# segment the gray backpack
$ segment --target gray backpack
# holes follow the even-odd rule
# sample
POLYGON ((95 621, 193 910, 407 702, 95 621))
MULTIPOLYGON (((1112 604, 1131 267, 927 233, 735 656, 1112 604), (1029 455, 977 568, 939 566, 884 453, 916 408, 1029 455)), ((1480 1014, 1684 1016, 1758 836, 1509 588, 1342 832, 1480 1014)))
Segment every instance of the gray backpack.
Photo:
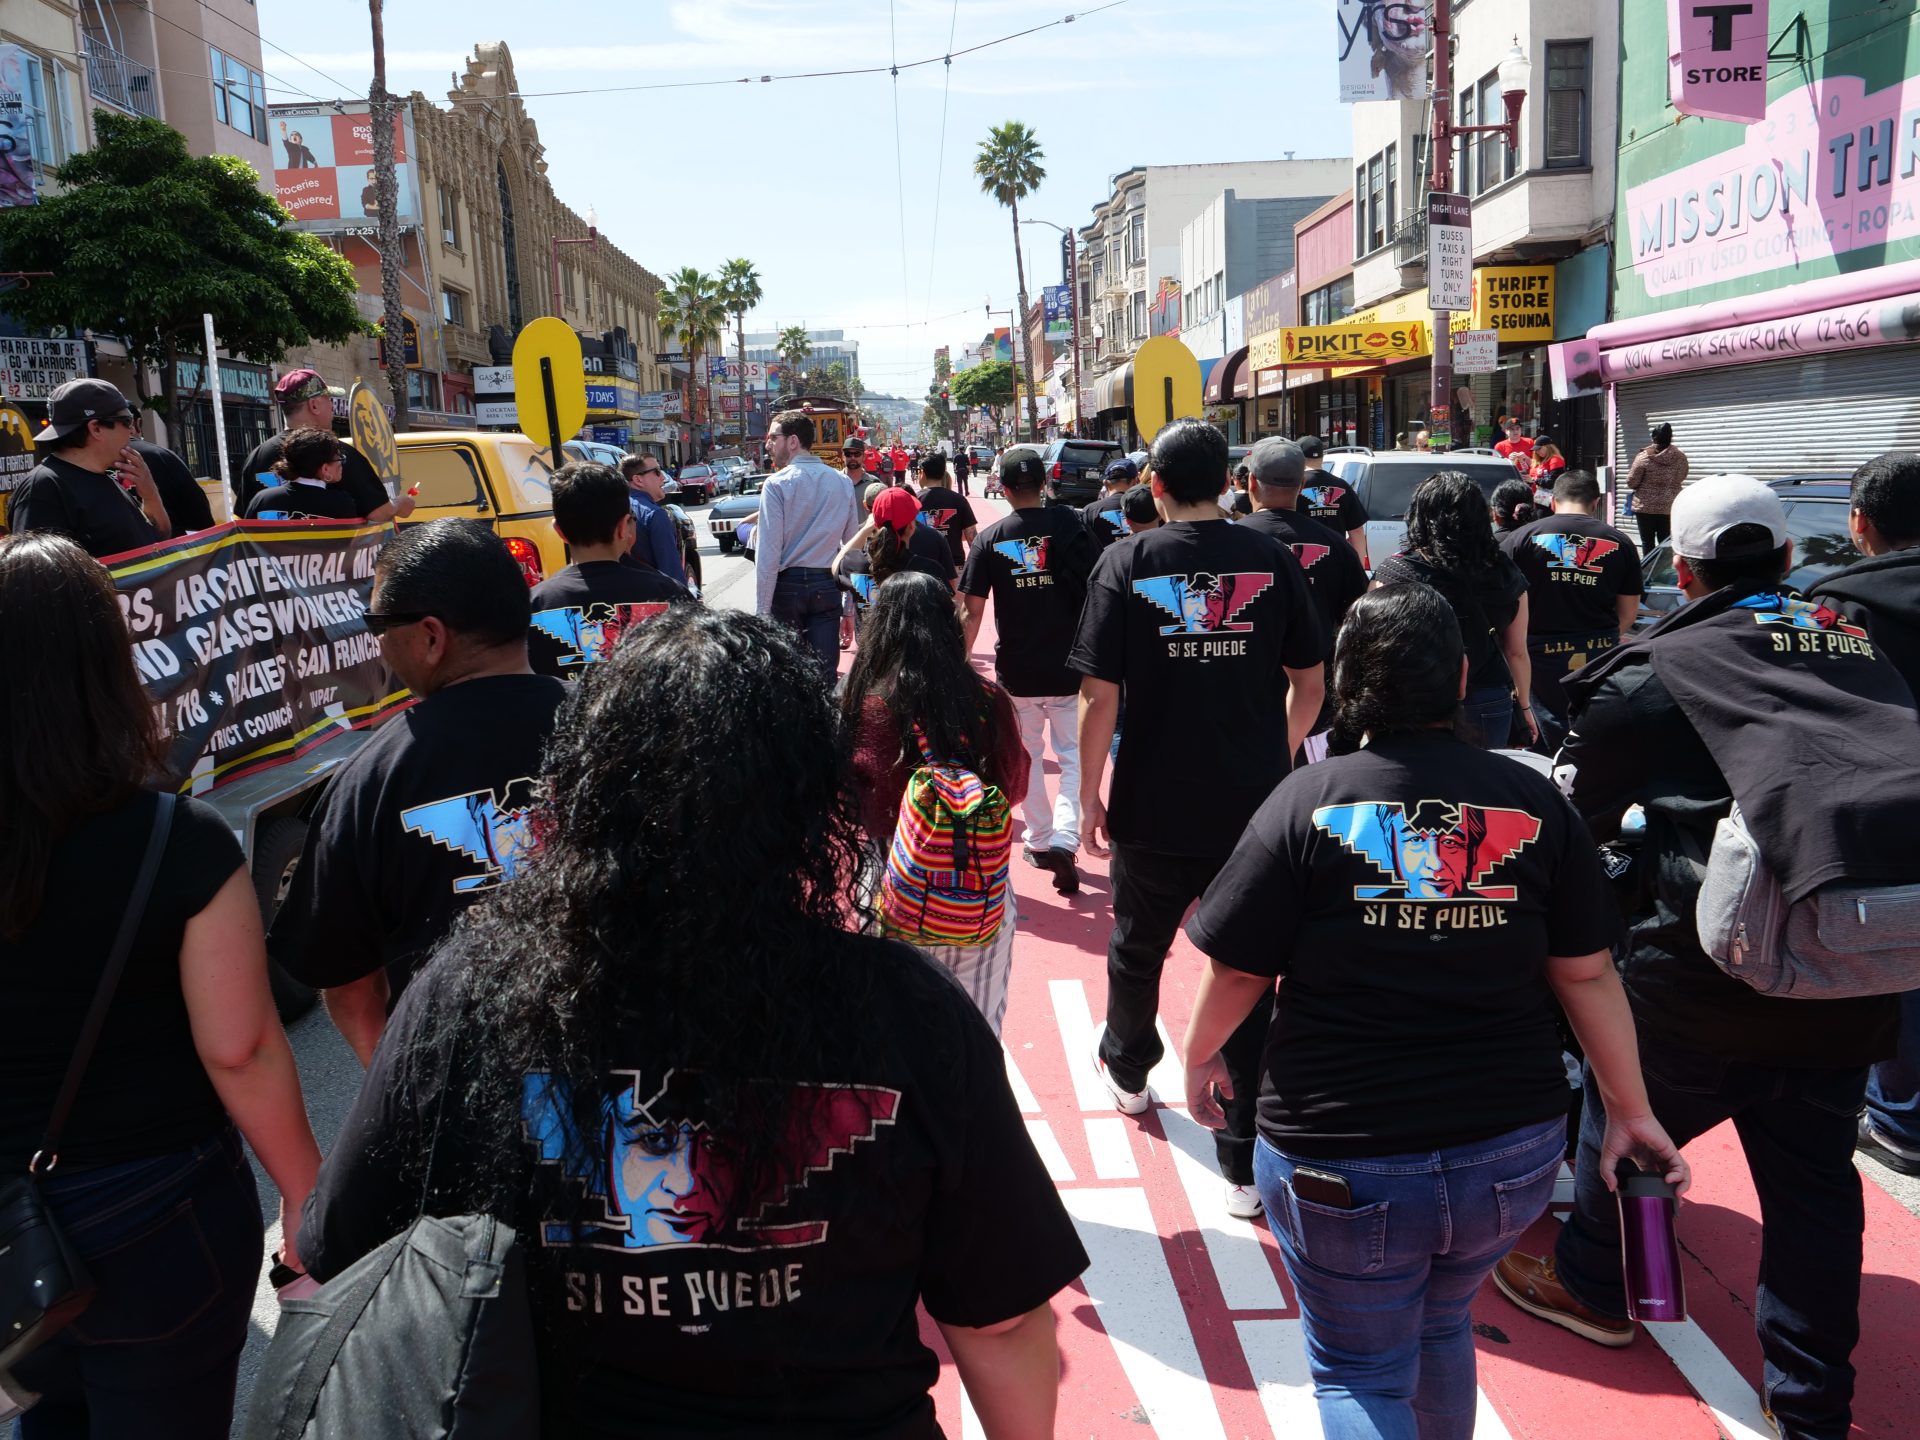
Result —
POLYGON ((1898 993, 1920 988, 1920 884, 1872 885, 1836 880, 1789 904, 1737 805, 1717 825, 1695 911, 1699 940, 1709 956, 1725 972, 1764 995, 1809 999, 1835 999, 1898 993))

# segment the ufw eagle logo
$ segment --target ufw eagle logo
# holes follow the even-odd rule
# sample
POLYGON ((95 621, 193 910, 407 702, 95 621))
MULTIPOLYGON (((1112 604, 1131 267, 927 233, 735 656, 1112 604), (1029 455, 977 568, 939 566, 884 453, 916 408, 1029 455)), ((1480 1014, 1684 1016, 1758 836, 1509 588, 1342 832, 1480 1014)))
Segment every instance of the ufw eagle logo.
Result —
POLYGON ((465 895, 492 888, 513 877, 520 863, 539 846, 534 824, 536 782, 528 776, 507 783, 504 799, 498 799, 491 788, 408 808, 399 815, 405 833, 422 836, 483 866, 483 874, 456 877, 452 883, 454 894, 465 895))
POLYGON ((1758 594, 1734 601, 1734 607, 1752 611, 1757 624, 1785 626, 1793 628, 1830 631, 1863 639, 1867 638, 1867 630, 1850 622, 1841 613, 1823 604, 1779 594, 1758 594))
POLYGON ((665 600, 625 604, 595 603, 587 607, 563 607, 537 612, 530 618, 533 629, 553 639, 568 651, 558 662, 563 668, 597 664, 609 657, 621 636, 631 627, 666 612, 670 605, 665 600))
POLYGON ((1047 572, 1050 537, 1042 536, 999 541, 994 544, 994 551, 1013 563, 1013 575, 1032 575, 1047 572))
POLYGON ((1531 535, 1531 543, 1547 554, 1550 569, 1599 573, 1602 568, 1599 562, 1619 549, 1619 542, 1601 537, 1562 533, 1531 535))

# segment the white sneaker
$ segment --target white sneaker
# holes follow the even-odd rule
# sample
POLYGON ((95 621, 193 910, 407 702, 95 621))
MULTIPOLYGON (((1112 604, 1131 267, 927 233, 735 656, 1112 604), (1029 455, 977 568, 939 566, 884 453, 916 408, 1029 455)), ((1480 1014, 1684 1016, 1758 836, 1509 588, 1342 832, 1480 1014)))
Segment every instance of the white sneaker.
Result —
POLYGON ((1130 1091, 1123 1088, 1112 1076, 1102 1056, 1097 1045, 1092 1057, 1096 1072, 1112 1098, 1117 1110, 1126 1115, 1138 1115, 1144 1113, 1150 1106, 1150 1097, 1147 1091, 1130 1091))
POLYGON ((1255 1219, 1262 1215, 1264 1208, 1263 1201, 1256 1187, 1229 1183, 1226 1187, 1226 1207, 1229 1214, 1235 1218, 1246 1220, 1255 1219))

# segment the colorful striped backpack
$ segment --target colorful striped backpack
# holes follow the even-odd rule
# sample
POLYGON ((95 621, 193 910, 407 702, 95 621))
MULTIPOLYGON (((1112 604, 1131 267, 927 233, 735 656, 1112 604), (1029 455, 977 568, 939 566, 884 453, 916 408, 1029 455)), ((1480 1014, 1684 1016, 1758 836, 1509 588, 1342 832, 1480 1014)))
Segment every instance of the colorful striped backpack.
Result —
POLYGON ((936 761, 918 725, 913 730, 924 762, 909 776, 877 898, 877 914, 883 934, 923 946, 979 946, 992 941, 1003 923, 1012 845, 1012 806, 1002 790, 963 766, 936 761))

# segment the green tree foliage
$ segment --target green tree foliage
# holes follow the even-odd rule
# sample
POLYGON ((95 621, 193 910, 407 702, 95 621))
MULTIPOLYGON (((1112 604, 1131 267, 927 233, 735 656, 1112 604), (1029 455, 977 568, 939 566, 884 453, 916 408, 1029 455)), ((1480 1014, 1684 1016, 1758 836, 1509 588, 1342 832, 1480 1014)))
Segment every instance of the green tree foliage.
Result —
POLYGON ((0 261, 6 269, 53 272, 7 297, 7 310, 32 328, 65 326, 119 336, 126 342, 145 403, 148 367, 158 369, 162 382, 161 410, 175 414, 176 359, 204 354, 203 314, 212 313, 218 340, 232 353, 263 363, 279 361, 291 347, 315 343, 337 344, 370 330, 356 308, 357 283, 351 266, 317 237, 287 228, 284 208, 259 188, 257 171, 235 156, 190 156, 183 135, 159 121, 96 110, 97 147, 74 156, 54 173, 63 189, 31 206, 0 209, 0 261))
POLYGON ((812 344, 804 325, 788 325, 781 330, 775 347, 783 362, 786 379, 782 389, 788 394, 806 393, 798 388, 812 350, 812 344))
POLYGON ((737 258, 724 261, 718 280, 718 292, 722 305, 733 317, 735 326, 738 396, 738 431, 740 442, 744 448, 748 419, 744 341, 744 315, 764 299, 759 275, 752 262, 745 259, 737 258))
POLYGON ((951 376, 949 388, 955 406, 987 407, 992 414, 997 433, 1002 417, 1003 410, 1014 403, 1016 396, 1014 373, 1011 362, 996 360, 977 365, 951 376))
POLYGON ((704 392, 706 384, 701 365, 702 356, 720 343, 727 312, 714 278, 692 267, 685 267, 668 276, 659 300, 659 322, 662 332, 676 339, 687 357, 691 393, 696 396, 704 392))
MULTIPOLYGON (((1046 174, 1040 163, 1045 157, 1033 132, 1022 122, 1010 121, 990 128, 988 138, 980 143, 973 168, 983 192, 993 196, 998 203, 1010 209, 1015 250, 1019 314, 1016 318, 1016 329, 1025 326, 1029 308, 1017 204, 1040 186, 1046 174)), ((1026 410, 1030 438, 1038 435, 1036 400, 1029 382, 1026 410)), ((1015 344, 1025 351, 1024 342, 1016 336, 1015 344)))

